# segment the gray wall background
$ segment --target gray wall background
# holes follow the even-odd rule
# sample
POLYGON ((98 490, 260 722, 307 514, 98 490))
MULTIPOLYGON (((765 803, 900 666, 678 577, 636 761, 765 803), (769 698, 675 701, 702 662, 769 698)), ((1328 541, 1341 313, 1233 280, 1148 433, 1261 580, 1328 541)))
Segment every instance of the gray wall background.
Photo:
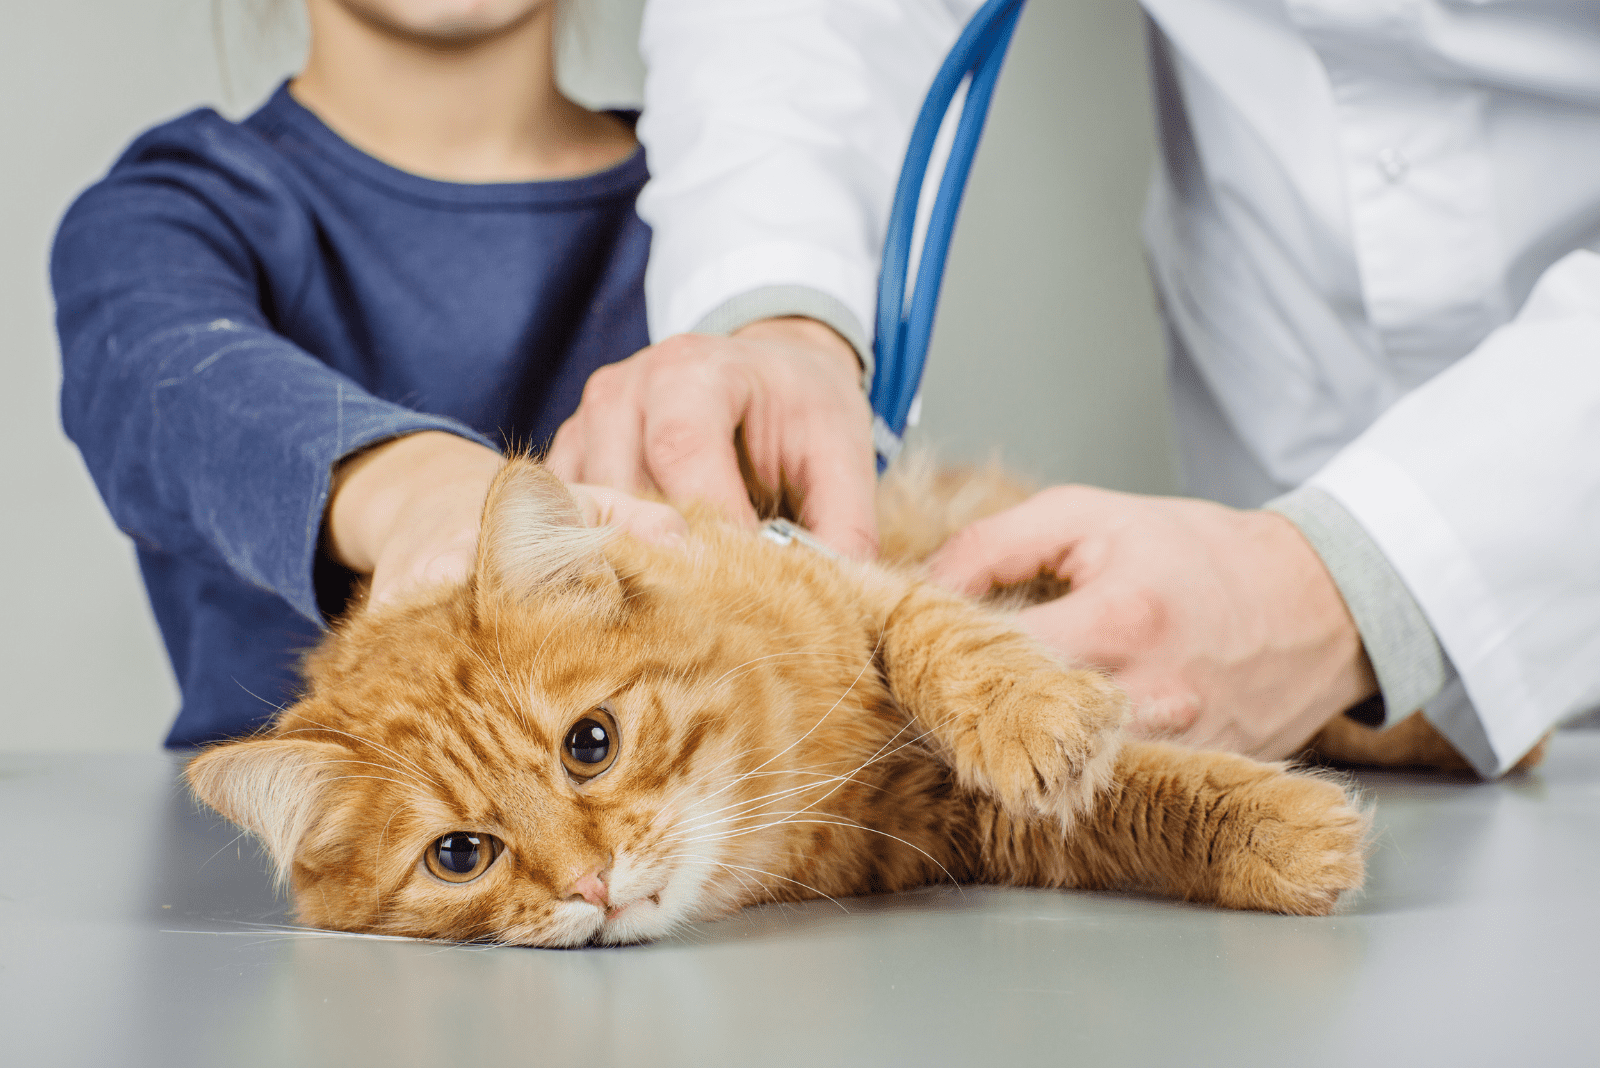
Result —
MULTIPOLYGON (((76 452, 60 431, 56 403, 59 369, 45 269, 50 236, 71 197, 100 175, 138 130, 206 103, 233 117, 247 112, 301 60, 303 33, 295 0, 54 0, 9 9, 0 45, 0 142, 7 147, 0 184, 0 320, 9 385, 0 394, 0 492, 5 521, 0 524, 0 668, 0 749, 147 749, 157 746, 175 709, 175 691, 127 542, 110 522, 76 452)), ((1035 0, 1023 19, 978 158, 949 266, 917 436, 951 458, 984 458, 998 448, 1009 463, 1040 481, 1074 480, 1148 492, 1170 492, 1173 482, 1158 328, 1137 242, 1137 219, 1152 151, 1139 10, 1127 0, 1035 0)), ((641 0, 585 0, 569 24, 563 75, 574 95, 588 103, 637 103, 642 71, 634 47, 641 0)))

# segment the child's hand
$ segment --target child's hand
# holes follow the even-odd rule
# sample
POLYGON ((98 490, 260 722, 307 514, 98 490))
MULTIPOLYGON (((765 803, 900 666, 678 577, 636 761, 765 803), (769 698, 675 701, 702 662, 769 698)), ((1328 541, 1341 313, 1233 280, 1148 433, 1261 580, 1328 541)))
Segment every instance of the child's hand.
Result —
POLYGON ((870 408, 860 386, 860 367, 851 347, 827 326, 805 318, 777 318, 750 324, 732 337, 681 334, 593 372, 578 410, 557 432, 546 463, 564 481, 600 483, 636 493, 658 490, 671 501, 706 500, 734 521, 756 524, 734 446, 734 430, 741 427, 757 478, 771 488, 785 481, 804 497, 801 521, 832 547, 851 557, 869 558, 876 554, 875 471, 870 408))
MULTIPOLYGON (((375 446, 346 461, 336 472, 325 523, 330 555, 354 571, 371 576, 371 604, 386 603, 417 587, 464 581, 473 566, 482 512, 489 489, 504 460, 497 452, 456 435, 430 431, 410 435, 375 446)), ((671 508, 598 487, 571 486, 586 519, 591 525, 606 523, 653 542, 668 542, 687 533, 684 518, 671 508)))

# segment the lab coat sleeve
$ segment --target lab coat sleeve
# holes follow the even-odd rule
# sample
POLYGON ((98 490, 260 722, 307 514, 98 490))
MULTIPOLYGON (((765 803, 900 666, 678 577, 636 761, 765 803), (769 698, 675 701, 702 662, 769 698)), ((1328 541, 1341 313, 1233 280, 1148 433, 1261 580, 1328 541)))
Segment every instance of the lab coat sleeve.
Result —
POLYGON ((1290 518, 1320 556, 1354 620, 1378 684, 1385 725, 1398 723, 1439 695, 1447 683, 1448 664, 1431 625, 1390 560, 1345 508, 1322 489, 1304 485, 1263 506, 1290 518))
POLYGON ((1490 334, 1472 353, 1402 399, 1309 481, 1338 500, 1384 552, 1426 615, 1455 673, 1424 712, 1484 776, 1500 775, 1560 721, 1600 705, 1600 254, 1577 250, 1546 270, 1515 320, 1490 334))
POLYGON ((637 131, 647 150, 652 176, 639 201, 639 213, 654 229, 646 283, 650 333, 655 340, 685 331, 728 332, 756 319, 778 314, 808 314, 832 325, 869 360, 876 284, 887 215, 912 123, 934 73, 979 0, 649 0, 641 32, 641 52, 646 63, 645 108, 637 131))
POLYGON ((51 266, 64 368, 61 402, 62 419, 119 527, 145 547, 215 560, 258 587, 274 591, 309 619, 320 622, 313 573, 332 468, 342 458, 374 442, 430 428, 483 440, 463 425, 378 399, 275 332, 263 309, 252 245, 244 236, 255 220, 269 234, 276 220, 274 183, 258 167, 227 175, 160 159, 114 173, 78 200, 58 230, 51 266))

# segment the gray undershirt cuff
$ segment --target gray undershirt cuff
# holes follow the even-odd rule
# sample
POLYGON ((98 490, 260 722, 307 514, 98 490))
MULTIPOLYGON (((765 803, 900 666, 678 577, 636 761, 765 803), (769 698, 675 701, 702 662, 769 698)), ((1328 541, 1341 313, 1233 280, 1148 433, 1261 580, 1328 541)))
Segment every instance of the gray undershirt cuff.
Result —
POLYGON ((1353 618, 1377 679, 1386 709, 1385 726, 1396 724, 1440 693, 1450 673, 1438 639, 1408 587, 1366 531, 1335 497, 1318 488, 1303 486, 1268 503, 1263 507, 1287 517, 1306 537, 1330 573, 1353 618))
POLYGON ((771 285, 751 290, 731 298, 705 315, 694 326, 690 332, 719 335, 730 335, 743 327, 764 319, 789 316, 798 316, 814 319, 832 328, 853 347, 862 367, 863 391, 869 393, 874 373, 874 357, 871 342, 858 318, 841 301, 824 291, 801 285, 771 285))

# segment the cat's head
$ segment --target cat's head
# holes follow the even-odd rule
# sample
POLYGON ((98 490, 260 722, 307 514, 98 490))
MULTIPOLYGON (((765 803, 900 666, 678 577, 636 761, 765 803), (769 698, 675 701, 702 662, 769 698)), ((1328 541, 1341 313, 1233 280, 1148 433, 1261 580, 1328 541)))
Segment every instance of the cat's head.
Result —
MULTIPOLYGON (((680 549, 655 548, 584 527, 562 483, 531 462, 512 461, 491 491, 472 579, 402 605, 357 612, 307 661, 308 692, 261 737, 211 747, 189 764, 188 779, 200 797, 262 840, 306 923, 352 931, 555 946, 643 941, 767 895, 763 874, 796 845, 778 813, 796 811, 819 771, 794 769, 798 743, 842 698, 840 678, 860 677, 866 664, 844 665, 826 650, 827 621, 797 616, 789 626, 815 626, 816 667, 783 662, 789 636, 747 616, 750 591, 766 581, 735 559, 747 539, 712 527, 680 549)), ((871 682, 844 700, 866 699, 871 682)))

